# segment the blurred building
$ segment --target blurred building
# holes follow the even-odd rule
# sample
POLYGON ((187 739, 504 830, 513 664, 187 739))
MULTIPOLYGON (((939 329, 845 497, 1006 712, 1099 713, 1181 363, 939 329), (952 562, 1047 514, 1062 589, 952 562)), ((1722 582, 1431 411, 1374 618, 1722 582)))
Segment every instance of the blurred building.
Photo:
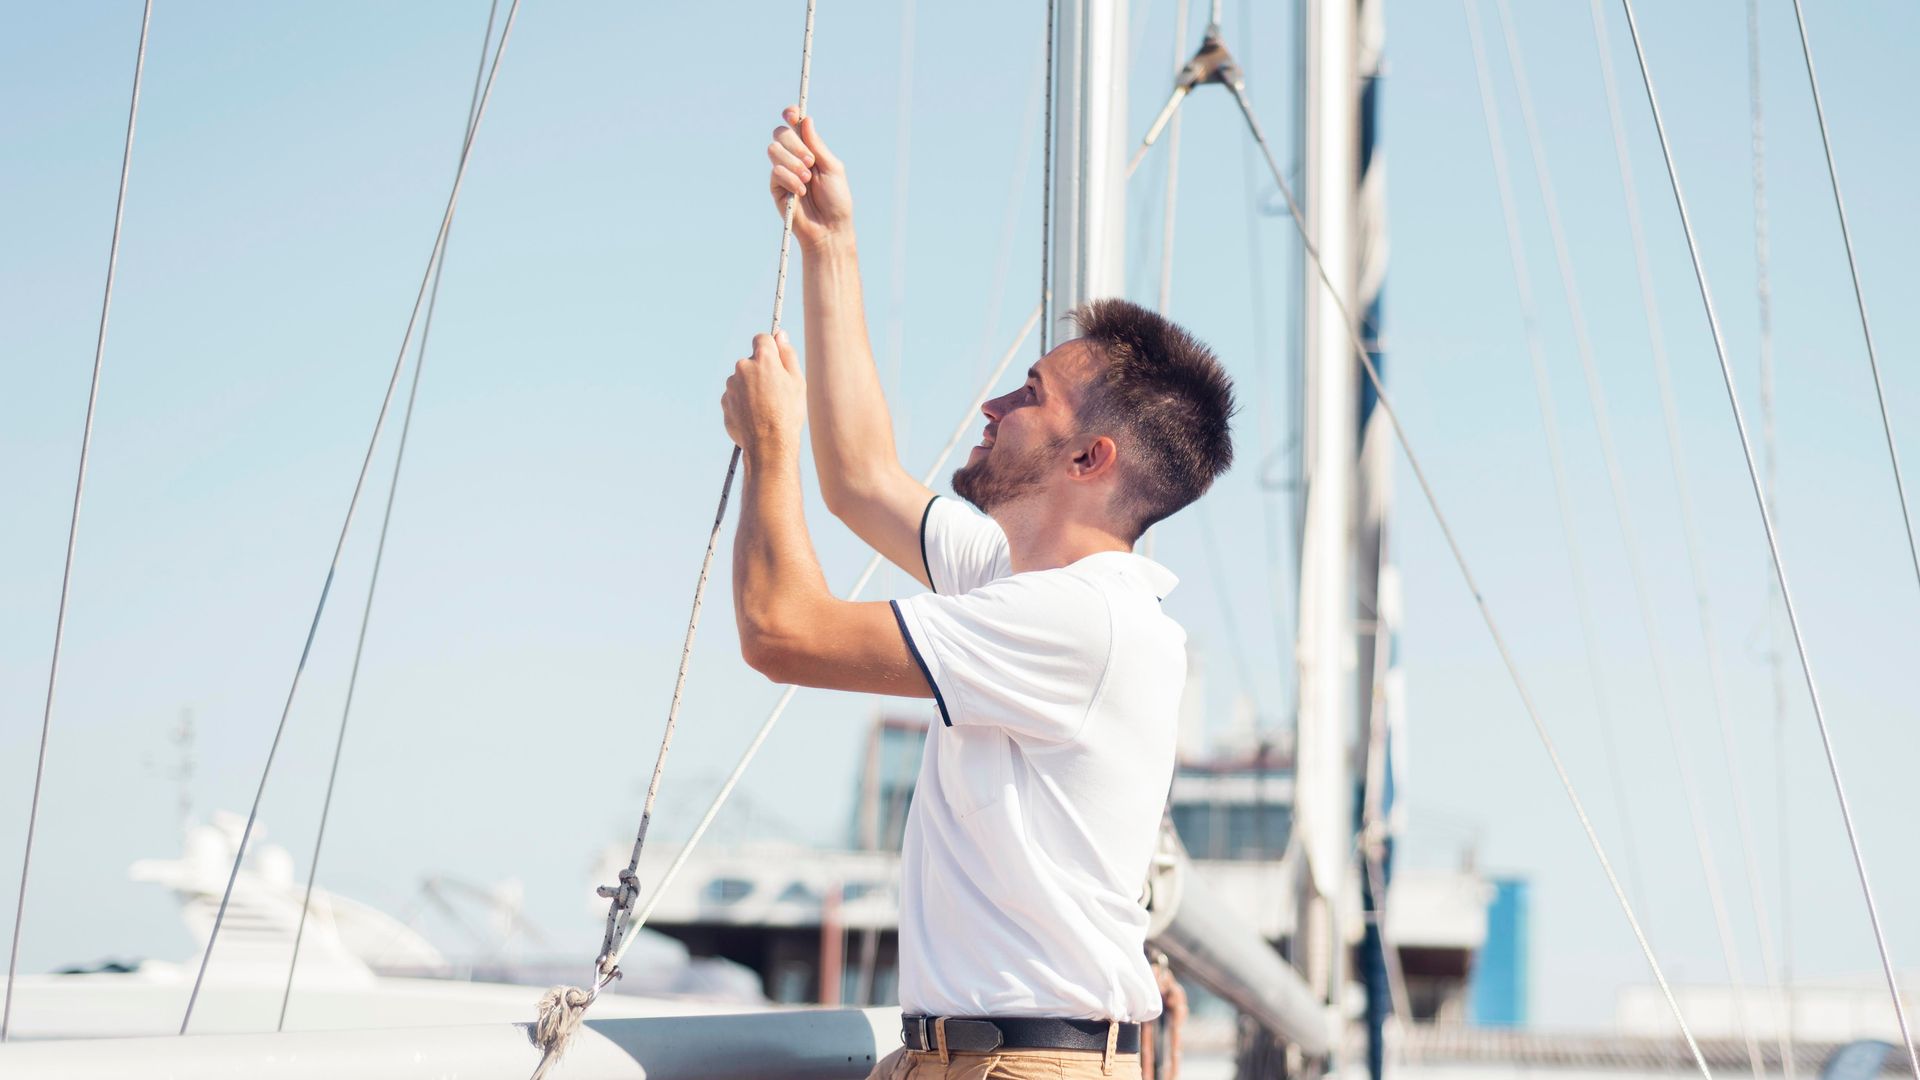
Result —
MULTIPOLYGON (((858 794, 845 848, 825 849, 778 841, 699 851, 661 899, 648 925, 685 943, 693 955, 722 957, 760 972, 768 998, 781 1002, 887 1003, 894 1000, 897 972, 898 854, 928 729, 925 719, 882 714, 870 727, 856 783, 858 794)), ((1187 738, 1171 792, 1169 814, 1193 862, 1194 876, 1284 952, 1293 925, 1297 854, 1291 846, 1295 779, 1287 740, 1256 741, 1249 731, 1212 753, 1200 741, 1187 738)), ((1499 890, 1471 871, 1443 872, 1408 870, 1393 878, 1386 907, 1387 936, 1397 950, 1415 1020, 1461 1023, 1482 1013, 1470 996, 1490 993, 1504 1002, 1502 1024, 1524 1021, 1524 888, 1512 882, 1517 913, 1490 930, 1489 904, 1498 905, 1499 890), (1477 990, 1476 978, 1501 990, 1477 990)), ((1196 1024, 1232 1023, 1231 1011, 1196 992, 1196 1024)), ((641 880, 656 876, 676 851, 665 846, 648 850, 641 880)), ((624 864, 624 847, 608 855, 624 864)))
POLYGON ((1517 1027, 1527 1023, 1528 978, 1527 959, 1528 933, 1528 891, 1526 882, 1506 877, 1493 881, 1494 899, 1488 909, 1486 938, 1478 956, 1471 987, 1470 1018, 1476 1026, 1517 1027))

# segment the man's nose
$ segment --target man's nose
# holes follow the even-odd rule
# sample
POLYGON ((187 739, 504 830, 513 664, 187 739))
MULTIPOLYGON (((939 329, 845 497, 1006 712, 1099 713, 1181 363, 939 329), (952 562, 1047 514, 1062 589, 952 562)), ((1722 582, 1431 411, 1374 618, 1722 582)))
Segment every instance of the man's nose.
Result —
POLYGON ((989 421, 996 422, 1006 413, 1004 406, 1008 396, 1004 395, 997 398, 990 399, 983 403, 981 411, 989 421))

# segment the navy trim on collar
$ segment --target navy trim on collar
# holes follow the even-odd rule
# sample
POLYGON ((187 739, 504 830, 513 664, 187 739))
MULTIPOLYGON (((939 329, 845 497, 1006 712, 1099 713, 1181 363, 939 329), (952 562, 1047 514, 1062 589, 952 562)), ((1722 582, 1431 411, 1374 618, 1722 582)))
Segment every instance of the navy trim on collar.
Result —
POLYGON ((937 586, 934 582, 929 561, 927 557, 926 540, 927 524, 934 504, 940 497, 936 495, 930 498, 923 511, 919 526, 919 545, 928 584, 931 591, 938 593, 937 586))
POLYGON ((908 628, 897 601, 889 601, 904 641, 914 661, 919 668, 936 701, 944 726, 949 727, 953 726, 940 689, 920 653, 908 628))

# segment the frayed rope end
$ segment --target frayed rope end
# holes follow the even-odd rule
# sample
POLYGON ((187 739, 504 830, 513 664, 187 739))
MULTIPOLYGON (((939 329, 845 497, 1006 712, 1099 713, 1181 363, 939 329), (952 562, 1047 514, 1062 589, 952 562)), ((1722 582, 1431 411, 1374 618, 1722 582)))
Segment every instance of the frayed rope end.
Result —
POLYGON ((586 1010, 597 995, 583 988, 562 986, 550 989, 539 1002, 536 1019, 529 1031, 529 1040, 544 1053, 531 1080, 541 1080, 564 1053, 583 1020, 586 1010))

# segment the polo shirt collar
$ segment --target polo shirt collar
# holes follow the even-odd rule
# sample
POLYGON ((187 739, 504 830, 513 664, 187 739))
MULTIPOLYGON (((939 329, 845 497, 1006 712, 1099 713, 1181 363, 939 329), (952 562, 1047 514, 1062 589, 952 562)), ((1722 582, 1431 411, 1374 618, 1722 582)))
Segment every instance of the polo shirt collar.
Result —
POLYGON ((1177 576, 1160 564, 1144 556, 1135 554, 1131 556, 1137 569, 1153 592, 1156 597, 1163 599, 1173 591, 1179 580, 1177 576))
POLYGON ((1109 559, 1122 565, 1138 577, 1156 598, 1163 599, 1173 591, 1179 580, 1177 576, 1160 564, 1135 552, 1109 551, 1085 557, 1089 559, 1109 559))

